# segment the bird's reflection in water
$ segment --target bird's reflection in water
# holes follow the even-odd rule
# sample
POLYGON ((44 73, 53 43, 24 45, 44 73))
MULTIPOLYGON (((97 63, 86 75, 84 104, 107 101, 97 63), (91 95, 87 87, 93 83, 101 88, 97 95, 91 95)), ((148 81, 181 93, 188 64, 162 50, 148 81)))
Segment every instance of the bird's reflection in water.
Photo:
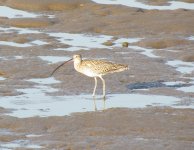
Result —
POLYGON ((94 111, 97 111, 98 109, 96 104, 96 100, 100 100, 103 101, 103 106, 102 110, 105 110, 106 108, 106 97, 96 98, 94 95, 93 99, 94 105, 94 111))

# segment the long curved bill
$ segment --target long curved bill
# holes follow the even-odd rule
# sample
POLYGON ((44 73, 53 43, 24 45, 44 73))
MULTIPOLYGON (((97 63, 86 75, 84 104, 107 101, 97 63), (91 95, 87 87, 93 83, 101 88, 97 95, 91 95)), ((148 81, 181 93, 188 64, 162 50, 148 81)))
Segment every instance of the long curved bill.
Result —
POLYGON ((50 76, 52 76, 60 67, 73 60, 73 58, 71 59, 67 61, 66 61, 60 65, 52 72, 50 76))

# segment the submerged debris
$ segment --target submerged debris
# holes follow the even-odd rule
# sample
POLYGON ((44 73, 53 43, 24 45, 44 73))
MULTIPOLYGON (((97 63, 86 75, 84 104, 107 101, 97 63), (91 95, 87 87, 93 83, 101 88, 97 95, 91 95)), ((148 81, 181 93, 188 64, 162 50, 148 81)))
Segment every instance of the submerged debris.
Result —
POLYGON ((174 84, 170 85, 165 84, 164 81, 155 81, 153 82, 141 82, 140 84, 140 82, 129 84, 128 87, 130 90, 138 89, 142 89, 157 88, 162 87, 177 88, 191 86, 191 84, 181 83, 174 84))
POLYGON ((0 72, 0 76, 6 75, 5 74, 5 73, 1 71, 0 72))
POLYGON ((115 44, 114 43, 110 41, 106 41, 108 42, 104 42, 103 45, 107 46, 111 46, 115 44))
POLYGON ((122 47, 128 47, 129 43, 127 42, 123 42, 122 45, 122 47))

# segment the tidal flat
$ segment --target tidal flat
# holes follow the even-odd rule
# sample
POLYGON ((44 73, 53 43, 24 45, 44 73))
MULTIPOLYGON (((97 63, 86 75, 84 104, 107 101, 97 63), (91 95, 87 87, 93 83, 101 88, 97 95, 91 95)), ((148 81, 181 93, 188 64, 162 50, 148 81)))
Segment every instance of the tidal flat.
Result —
POLYGON ((177 1, 165 0, 152 1, 142 0, 133 0, 129 2, 122 0, 53 0, 0 0, 0 119, 0 149, 6 150, 13 149, 27 150, 31 149, 84 150, 114 150, 123 149, 132 150, 136 149, 145 150, 162 150, 166 149, 173 150, 194 150, 194 144, 194 50, 194 3, 190 0, 181 0, 177 1), (85 76, 75 71, 72 63, 66 64, 51 77, 51 72, 63 62, 71 58, 75 54, 81 54, 84 59, 101 59, 129 65, 129 70, 124 72, 112 74, 105 76, 107 95, 105 102, 101 97, 103 85, 99 82, 96 99, 91 98, 94 84, 94 79, 85 76), (123 43, 128 43, 124 48, 123 43))

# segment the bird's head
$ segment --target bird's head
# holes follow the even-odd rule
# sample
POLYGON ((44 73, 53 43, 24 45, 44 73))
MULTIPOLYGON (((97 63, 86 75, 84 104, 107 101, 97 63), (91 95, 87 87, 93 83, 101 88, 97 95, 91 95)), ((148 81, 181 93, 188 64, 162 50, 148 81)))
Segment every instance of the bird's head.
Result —
POLYGON ((77 55, 73 55, 73 59, 74 63, 78 64, 79 63, 80 63, 82 59, 81 55, 75 54, 77 55))
POLYGON ((73 59, 74 63, 75 64, 79 64, 81 61, 81 55, 73 55, 73 58, 69 59, 69 60, 64 62, 60 65, 52 72, 50 76, 51 76, 61 67, 67 63, 72 61, 73 59))

